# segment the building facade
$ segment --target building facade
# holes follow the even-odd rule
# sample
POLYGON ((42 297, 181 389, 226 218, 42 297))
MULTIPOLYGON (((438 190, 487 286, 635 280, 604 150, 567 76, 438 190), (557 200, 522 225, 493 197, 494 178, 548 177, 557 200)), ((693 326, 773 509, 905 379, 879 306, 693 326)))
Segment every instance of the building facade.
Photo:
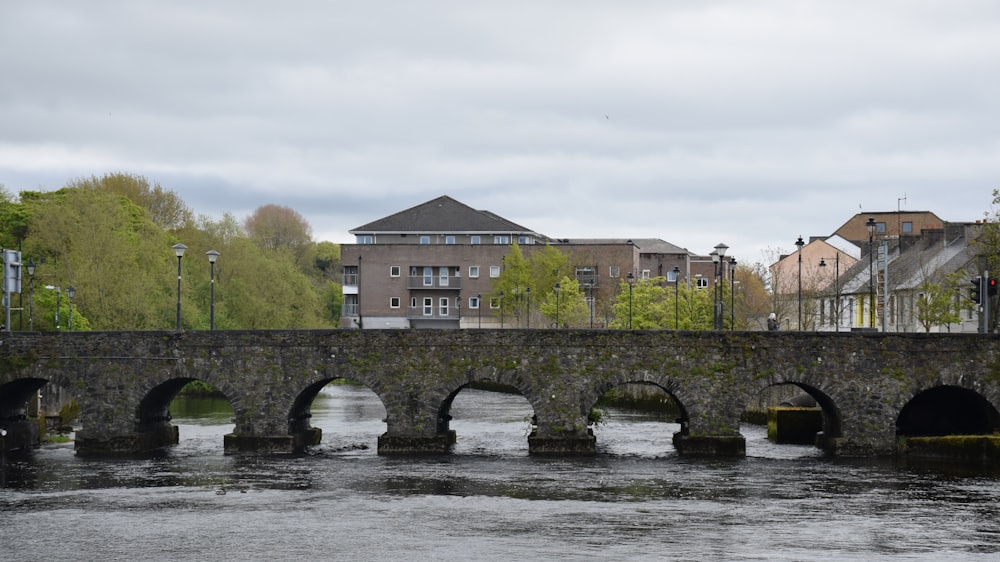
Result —
MULTIPOLYGON (((525 287, 529 311, 525 318, 505 318, 501 312, 502 304, 493 292, 493 284, 505 269, 505 260, 515 242, 526 257, 549 244, 567 255, 574 275, 591 308, 591 323, 595 328, 606 327, 611 318, 611 304, 625 282, 662 276, 671 283, 692 280, 692 260, 687 250, 657 239, 561 239, 548 237, 487 211, 476 210, 447 196, 443 196, 350 230, 356 243, 341 245, 344 303, 341 321, 342 328, 373 329, 435 328, 507 328, 531 326, 530 289, 525 287)), ((542 291, 535 287, 536 300, 542 291)), ((541 327, 542 318, 533 325, 541 327)))

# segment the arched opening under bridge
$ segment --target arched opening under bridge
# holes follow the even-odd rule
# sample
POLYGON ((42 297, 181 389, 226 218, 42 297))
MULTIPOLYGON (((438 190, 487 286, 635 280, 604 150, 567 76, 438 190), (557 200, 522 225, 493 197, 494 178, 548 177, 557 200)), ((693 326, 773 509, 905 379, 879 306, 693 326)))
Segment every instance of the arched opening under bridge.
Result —
POLYGON ((588 421, 596 440, 597 453, 616 456, 655 457, 675 455, 676 450, 673 444, 673 436, 680 431, 687 418, 687 413, 676 397, 655 383, 643 382, 631 382, 617 385, 605 391, 591 409, 588 421))
POLYGON ((838 408, 830 397, 819 389, 804 383, 789 382, 770 385, 763 389, 749 400, 742 414, 740 432, 746 440, 746 453, 748 457, 787 458, 822 455, 827 450, 829 441, 841 435, 841 419, 838 408))
POLYGON ((904 406, 897 420, 897 436, 910 437, 959 435, 984 435, 1000 432, 1000 415, 995 407, 981 395, 971 390, 955 386, 944 385, 932 388, 919 393, 904 406))
POLYGON ((304 446, 310 454, 317 455, 331 454, 336 455, 376 455, 378 437, 386 431, 386 410, 379 396, 363 383, 347 378, 338 378, 319 382, 307 388, 296 398, 289 416, 289 433, 309 436, 304 446))
POLYGON ((439 409, 439 422, 438 433, 454 432, 453 454, 492 456, 528 456, 528 439, 533 423, 534 411, 530 403, 516 387, 491 381, 478 381, 460 387, 450 394, 439 409))
POLYGON ((232 432, 235 425, 233 421, 234 411, 230 400, 218 389, 200 379, 190 378, 175 378, 162 383, 151 389, 141 400, 136 412, 136 432, 144 437, 150 448, 162 447, 180 444, 193 449, 223 453, 225 435, 232 432))

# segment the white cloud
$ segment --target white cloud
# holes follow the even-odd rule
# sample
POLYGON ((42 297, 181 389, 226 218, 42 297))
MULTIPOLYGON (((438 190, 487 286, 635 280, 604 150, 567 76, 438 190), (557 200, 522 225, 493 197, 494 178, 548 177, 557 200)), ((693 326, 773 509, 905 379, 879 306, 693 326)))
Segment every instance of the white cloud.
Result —
POLYGON ((246 213, 267 202, 293 206, 311 222, 317 239, 349 240, 346 230, 445 193, 555 237, 660 237, 700 253, 725 240, 735 254, 757 259, 762 248, 788 247, 798 235, 826 235, 859 210, 895 210, 905 192, 905 208, 934 211, 947 220, 976 220, 986 209, 1000 169, 1000 5, 990 1, 924 2, 576 2, 570 3, 342 2, 117 2, 94 3, 28 2, 0 8, 0 182, 12 190, 59 187, 70 179, 116 171, 136 172, 177 191, 199 214, 246 213))

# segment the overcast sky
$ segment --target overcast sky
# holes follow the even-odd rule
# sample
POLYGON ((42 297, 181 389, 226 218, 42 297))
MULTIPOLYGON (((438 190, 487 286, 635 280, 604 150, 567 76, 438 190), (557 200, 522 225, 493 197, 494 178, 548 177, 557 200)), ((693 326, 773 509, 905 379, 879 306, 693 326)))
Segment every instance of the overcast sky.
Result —
POLYGON ((859 211, 930 210, 949 222, 982 219, 1000 179, 1000 1, 792 1, 702 0, 519 2, 343 1, 32 1, 0 3, 0 182, 11 192, 58 189, 73 179, 119 171, 137 174, 178 193, 195 213, 217 218, 227 211, 242 219, 263 204, 293 207, 310 222, 316 241, 352 242, 347 230, 444 194, 552 237, 660 238, 703 255, 723 241, 737 259, 760 262, 763 249, 793 249, 796 236, 828 235, 859 211))

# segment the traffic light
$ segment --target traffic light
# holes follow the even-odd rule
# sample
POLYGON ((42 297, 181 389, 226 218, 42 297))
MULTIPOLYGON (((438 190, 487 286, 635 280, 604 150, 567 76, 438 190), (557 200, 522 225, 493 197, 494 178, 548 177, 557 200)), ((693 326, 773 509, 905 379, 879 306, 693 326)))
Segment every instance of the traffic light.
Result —
POLYGON ((998 294, 997 279, 995 278, 989 278, 987 281, 987 296, 995 296, 998 294))
POLYGON ((981 301, 981 284, 982 278, 978 277, 971 280, 972 287, 970 290, 970 299, 975 303, 979 304, 981 301))

